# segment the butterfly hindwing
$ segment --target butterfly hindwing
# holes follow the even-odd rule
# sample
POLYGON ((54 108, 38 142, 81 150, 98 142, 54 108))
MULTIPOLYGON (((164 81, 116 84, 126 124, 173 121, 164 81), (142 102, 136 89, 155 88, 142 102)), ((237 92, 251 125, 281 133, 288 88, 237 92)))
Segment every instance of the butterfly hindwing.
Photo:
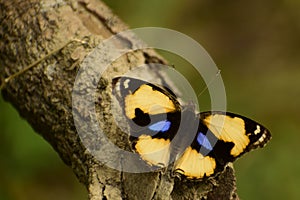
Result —
MULTIPOLYGON (((170 159, 171 151, 171 142, 176 134, 179 125, 175 119, 181 118, 178 116, 178 112, 174 113, 168 113, 167 115, 163 115, 159 114, 151 117, 151 122, 146 126, 141 128, 137 131, 136 129, 131 132, 130 140, 132 143, 132 147, 134 151, 140 154, 141 158, 146 161, 149 165, 154 166, 166 167, 170 159)), ((132 125, 130 126, 136 127, 136 125, 132 125)))

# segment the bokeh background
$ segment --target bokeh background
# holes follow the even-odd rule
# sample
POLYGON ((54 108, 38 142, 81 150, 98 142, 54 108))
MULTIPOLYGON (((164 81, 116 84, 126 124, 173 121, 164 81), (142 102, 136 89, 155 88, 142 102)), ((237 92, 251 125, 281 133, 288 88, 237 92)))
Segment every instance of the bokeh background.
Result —
MULTIPOLYGON (((169 28, 176 30, 188 35, 196 40, 207 50, 221 70, 227 94, 228 110, 247 116, 260 122, 270 129, 273 137, 270 143, 264 148, 252 152, 235 162, 238 192, 241 199, 246 200, 286 199, 293 200, 300 199, 300 111, 300 0, 280 0, 227 1, 205 0, 154 0, 150 1, 142 0, 107 0, 105 1, 131 28, 154 26, 169 28)), ((22 120, 12 106, 0 99, 0 200, 25 200, 54 199, 59 200, 72 199, 76 200, 87 199, 87 194, 83 186, 79 184, 69 168, 65 166, 51 147, 22 120)), ((190 79, 197 93, 204 88, 203 82, 188 71, 184 71, 185 75, 190 79)), ((171 55, 165 54, 176 68, 185 68, 185 62, 171 55)), ((209 105, 201 105, 201 108, 209 108, 209 105)))

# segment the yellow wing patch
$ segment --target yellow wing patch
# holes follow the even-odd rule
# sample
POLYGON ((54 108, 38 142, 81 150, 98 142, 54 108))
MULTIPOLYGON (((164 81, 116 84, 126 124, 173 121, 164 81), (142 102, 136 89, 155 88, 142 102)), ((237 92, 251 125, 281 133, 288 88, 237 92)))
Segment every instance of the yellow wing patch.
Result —
POLYGON ((250 141, 248 135, 247 137, 246 132, 244 120, 238 117, 232 117, 224 115, 218 114, 214 114, 207 116, 203 121, 205 124, 213 133, 217 138, 226 142, 231 142, 235 145, 234 146, 230 152, 232 156, 237 156, 242 153, 250 141))
POLYGON ((147 113, 153 115, 163 113, 171 112, 176 110, 176 107, 174 103, 168 96, 161 92, 153 89, 151 86, 147 85, 141 85, 134 93, 130 94, 125 97, 125 112, 127 116, 132 120, 135 116, 135 109, 137 108, 141 109, 144 113, 147 113))
POLYGON ((155 138, 150 137, 152 136, 143 135, 138 138, 135 147, 136 152, 140 154, 142 159, 147 161, 149 164, 154 165, 163 165, 163 167, 167 166, 169 161, 170 151, 170 140, 161 139, 155 138))
POLYGON ((204 156, 196 151, 197 150, 190 148, 192 147, 188 147, 180 158, 176 161, 175 166, 175 172, 182 174, 187 177, 193 179, 200 179, 204 177, 205 176, 209 176, 213 174, 216 167, 216 164, 215 159, 208 156, 204 156))

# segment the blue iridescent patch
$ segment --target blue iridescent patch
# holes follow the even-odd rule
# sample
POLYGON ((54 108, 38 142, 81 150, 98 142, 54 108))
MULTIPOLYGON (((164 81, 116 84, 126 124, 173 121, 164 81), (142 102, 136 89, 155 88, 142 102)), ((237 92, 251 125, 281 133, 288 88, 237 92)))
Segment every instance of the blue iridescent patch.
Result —
POLYGON ((200 131, 197 137, 197 140, 200 145, 207 149, 211 151, 212 149, 213 151, 213 148, 210 143, 207 137, 201 132, 200 131))
POLYGON ((164 120, 165 121, 160 121, 155 123, 148 127, 150 130, 155 131, 160 131, 164 132, 169 130, 171 123, 170 121, 164 120))

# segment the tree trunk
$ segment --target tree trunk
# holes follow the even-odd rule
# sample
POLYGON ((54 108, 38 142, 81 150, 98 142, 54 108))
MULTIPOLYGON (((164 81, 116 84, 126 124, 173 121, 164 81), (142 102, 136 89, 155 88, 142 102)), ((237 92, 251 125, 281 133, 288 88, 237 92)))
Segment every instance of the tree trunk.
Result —
MULTIPOLYGON (((74 118, 87 119, 91 117, 90 113, 76 112, 72 109, 74 105, 85 107, 78 101, 72 102, 72 95, 75 79, 79 70, 86 65, 83 60, 100 42, 121 31, 126 30, 127 26, 108 9, 100 0, 66 0, 62 1, 54 0, 0 0, 0 7, 0 80, 3 87, 1 91, 5 100, 13 104, 23 118, 29 122, 35 131, 51 144, 65 164, 71 167, 81 183, 85 184, 91 200, 104 199, 113 200, 122 199, 237 199, 234 173, 232 167, 227 167, 223 174, 212 180, 204 182, 186 182, 169 178, 164 172, 132 173, 124 172, 108 167, 97 159, 87 150, 77 132, 74 122, 74 118), (16 73, 19 73, 10 79, 9 77, 16 73)), ((100 121, 101 126, 108 138, 120 147, 124 148, 128 146, 127 139, 120 129, 115 125, 115 121, 109 112, 111 93, 111 79, 128 71, 133 67, 147 63, 165 63, 165 61, 152 50, 137 50, 123 56, 113 63, 97 83, 96 104, 97 117, 100 121)), ((116 46, 121 44, 128 47, 139 42, 134 38, 118 38, 119 42, 116 46)), ((81 82, 81 88, 79 92, 86 92, 90 86, 88 85, 89 77, 85 76, 81 82)), ((110 55, 104 53, 99 55, 103 60, 108 59, 110 55)))

